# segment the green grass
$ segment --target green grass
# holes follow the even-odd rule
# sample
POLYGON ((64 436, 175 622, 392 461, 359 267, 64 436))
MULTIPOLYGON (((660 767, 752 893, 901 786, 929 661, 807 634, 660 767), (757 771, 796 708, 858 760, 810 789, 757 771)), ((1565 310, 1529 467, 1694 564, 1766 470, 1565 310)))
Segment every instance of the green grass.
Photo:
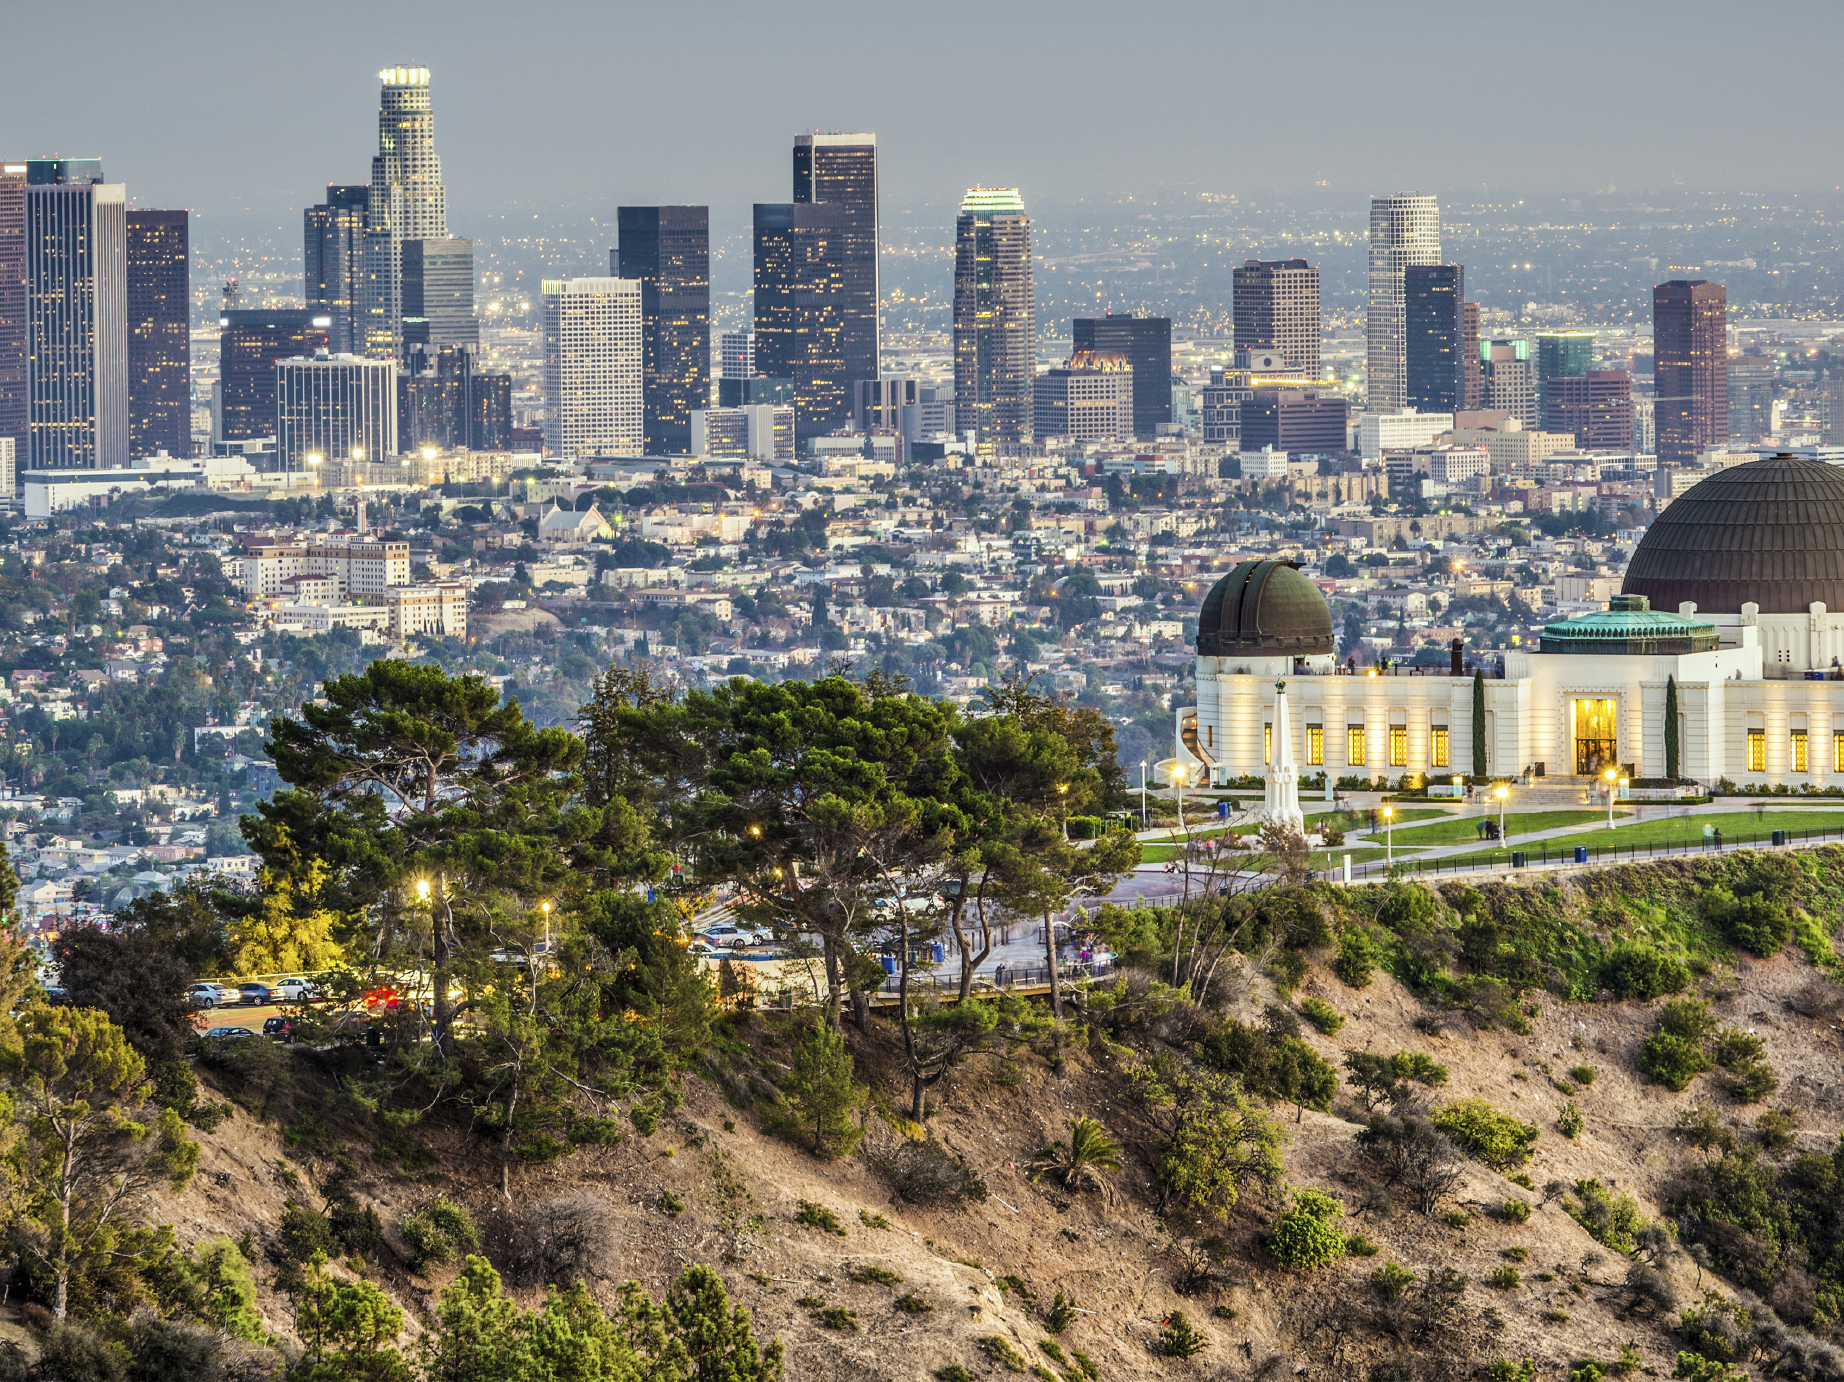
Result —
MULTIPOLYGON (((1384 845, 1365 842, 1351 847, 1337 847, 1331 850, 1332 868, 1340 867, 1343 856, 1348 853, 1352 856, 1353 866, 1385 857, 1387 850, 1384 845)), ((1142 844, 1142 863, 1162 863, 1182 858, 1182 847, 1176 845, 1142 844)), ((1312 851, 1309 867, 1324 870, 1327 851, 1321 849, 1312 851)), ((1399 857, 1415 854, 1418 850, 1408 849, 1398 842, 1394 853, 1399 857)), ((1198 864, 1207 862, 1200 857, 1198 864)))
MULTIPOLYGON (((1598 812, 1590 810, 1561 810, 1506 814, 1505 824, 1508 835, 1515 836, 1606 820, 1605 809, 1598 812)), ((1433 846, 1461 844, 1476 840, 1481 817, 1476 811, 1438 824, 1410 828, 1404 832, 1409 842, 1418 846, 1433 846)), ((1492 812, 1491 820, 1497 821, 1497 812, 1492 812)), ((1623 814, 1616 809, 1616 820, 1623 814)), ((1399 821, 1397 829, 1404 829, 1399 821)))
MULTIPOLYGON (((1758 835, 1760 844, 1769 842, 1773 829, 1786 829, 1796 842, 1804 832, 1844 831, 1844 810, 1768 810, 1758 818, 1751 811, 1653 819, 1620 825, 1612 829, 1588 830, 1525 845, 1540 861, 1545 847, 1551 859, 1567 854, 1578 844, 1589 846, 1591 859, 1596 848, 1609 850, 1671 845, 1702 846, 1704 825, 1723 831, 1725 844, 1740 843, 1758 835)), ((1509 851, 1503 847, 1487 851, 1475 851, 1451 857, 1475 864, 1489 858, 1509 862, 1509 851)))

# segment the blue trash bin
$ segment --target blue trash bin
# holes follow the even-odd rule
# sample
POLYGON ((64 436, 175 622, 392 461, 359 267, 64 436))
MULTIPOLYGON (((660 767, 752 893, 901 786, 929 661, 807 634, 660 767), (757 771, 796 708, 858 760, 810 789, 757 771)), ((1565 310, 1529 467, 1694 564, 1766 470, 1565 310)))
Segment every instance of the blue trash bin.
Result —
POLYGON ((1219 800, 1216 804, 1216 813, 1219 819, 1228 820, 1230 813, 1230 803, 1226 800, 1219 800))
POLYGON ((890 955, 884 955, 879 958, 884 971, 887 976, 895 976, 897 968, 895 957, 890 955))
POLYGON ((940 942, 932 943, 931 950, 933 963, 937 964, 941 964, 945 962, 945 948, 944 944, 940 942))
POLYGON ((1588 858, 1588 851, 1586 846, 1578 845, 1574 847, 1574 861, 1577 863, 1586 863, 1588 858))

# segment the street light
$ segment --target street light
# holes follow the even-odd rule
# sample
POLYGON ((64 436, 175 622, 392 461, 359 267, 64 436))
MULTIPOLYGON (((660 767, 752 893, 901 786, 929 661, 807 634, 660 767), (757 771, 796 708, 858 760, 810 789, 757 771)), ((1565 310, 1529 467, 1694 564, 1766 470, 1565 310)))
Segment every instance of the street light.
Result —
POLYGON ((549 955, 551 948, 550 915, 552 908, 552 903, 547 899, 540 904, 544 919, 545 934, 544 947, 544 952, 549 955))
POLYGON ((1142 832, 1149 829, 1147 800, 1148 780, 1148 763, 1145 759, 1140 763, 1142 779, 1142 832))
POLYGON ((1393 807, 1385 806, 1383 812, 1386 824, 1386 869, 1393 869, 1393 807))
POLYGON ((1171 775, 1174 784, 1177 790, 1177 816, 1178 828, 1180 832, 1185 832, 1185 824, 1183 808, 1183 788, 1188 771, 1187 766, 1180 764, 1174 764, 1171 775))
POLYGON ((1607 828, 1614 829, 1613 807, 1615 784, 1617 774, 1615 768, 1608 768, 1603 774, 1606 784, 1608 813, 1607 828))
POLYGON ((1059 811, 1062 821, 1062 831, 1065 842, 1069 838, 1067 832, 1067 815, 1063 807, 1068 788, 1068 784, 1058 784, 1057 789, 1059 796, 1059 811))

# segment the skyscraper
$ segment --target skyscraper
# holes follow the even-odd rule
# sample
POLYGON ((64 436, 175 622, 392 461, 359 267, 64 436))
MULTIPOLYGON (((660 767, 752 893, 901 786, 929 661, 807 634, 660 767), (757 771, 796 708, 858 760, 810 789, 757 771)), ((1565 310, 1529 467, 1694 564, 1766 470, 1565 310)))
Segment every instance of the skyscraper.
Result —
POLYGON ((755 374, 755 339, 753 330, 733 330, 720 333, 720 379, 747 379, 755 374))
POLYGON ((635 280, 610 277, 542 281, 545 397, 544 438, 546 453, 565 459, 601 453, 640 455, 645 445, 641 284, 635 280))
POLYGON ((325 465, 343 469, 348 462, 374 463, 395 455, 398 451, 396 366, 395 362, 322 352, 313 355, 280 360, 273 367, 274 414, 270 425, 276 436, 278 462, 285 470, 300 470, 325 465))
POLYGON ((100 160, 28 160, 24 201, 28 467, 32 469, 118 469, 129 461, 129 401, 127 347, 126 187, 104 182, 100 160))
POLYGON ((1441 262, 1439 208, 1434 196, 1401 193, 1372 198, 1370 215, 1367 323, 1367 405, 1370 411, 1399 411, 1407 402, 1404 270, 1411 265, 1435 265, 1441 262))
POLYGON ((328 317, 331 347, 335 353, 358 353, 363 343, 360 307, 363 295, 365 236, 369 187, 328 185, 325 202, 304 209, 304 281, 307 306, 328 317))
POLYGON ((1465 407, 1464 302, 1464 270, 1462 265, 1411 265, 1404 268, 1405 406, 1424 412, 1450 413, 1465 407))
POLYGON ((1300 258, 1275 261, 1248 260, 1233 272, 1234 345, 1237 351, 1271 351, 1280 354, 1288 370, 1306 378, 1318 379, 1321 371, 1321 330, 1319 270, 1300 258))
POLYGON ((1623 370, 1589 371, 1581 375, 1553 376, 1546 395, 1543 430, 1574 434, 1577 447, 1590 450, 1628 450, 1634 446, 1634 414, 1630 374, 1623 370))
POLYGON ((1569 331, 1539 333, 1536 338, 1535 376, 1539 417, 1547 415, 1548 381, 1552 378, 1582 378, 1592 369, 1594 338, 1592 333, 1569 331))
POLYGON ((840 274, 841 353, 847 395, 851 381, 880 377, 879 288, 879 254, 880 240, 876 135, 871 133, 815 133, 796 136, 793 152, 793 203, 840 206, 842 214, 838 259, 840 274))
POLYGON ((1537 411, 1535 380, 1528 340, 1518 338, 1492 340, 1481 343, 1479 354, 1482 368, 1485 409, 1501 410, 1516 418, 1527 428, 1536 428, 1541 420, 1537 411))
POLYGON ((965 195, 957 221, 953 331, 955 376, 956 431, 973 434, 978 456, 989 459, 1032 439, 1032 383, 1035 364, 1035 311, 1029 218, 1017 188, 973 188, 965 195))
POLYGON ((401 340, 405 358, 414 347, 426 347, 430 352, 459 347, 471 350, 478 349, 479 331, 474 309, 473 241, 455 236, 436 239, 406 239, 401 245, 401 340))
POLYGON ((834 430, 849 421, 851 400, 844 356, 843 208, 835 204, 757 204, 754 209, 754 279, 755 367, 760 374, 794 381, 797 437, 800 441, 834 430))
POLYGON ((328 333, 318 309, 226 309, 220 313, 221 343, 213 439, 214 445, 255 441, 276 435, 276 365, 281 360, 312 356, 328 347, 328 333))
POLYGON ((1480 325, 1480 310, 1478 302, 1464 302, 1462 306, 1462 322, 1461 351, 1463 363, 1462 374, 1463 401, 1461 407, 1466 410, 1477 410, 1483 407, 1483 377, 1479 355, 1480 325))
POLYGON ((16 461, 23 466, 28 452, 26 280, 25 276, 25 213, 26 163, 22 160, 0 160, 0 438, 13 438, 16 461))
POLYGON ((164 450, 173 457, 191 455, 191 400, 189 306, 189 215, 185 210, 128 210, 126 216, 129 408, 129 454, 137 460, 164 450))
POLYGON ((364 254, 363 347, 367 355, 397 357, 402 350, 402 245, 404 241, 445 239, 448 234, 440 158, 435 152, 429 69, 397 66, 380 72, 379 150, 372 160, 364 254))
POLYGON ((619 277, 641 281, 647 450, 655 455, 688 454, 691 442, 690 413, 708 407, 710 392, 710 304, 708 207, 701 206, 618 207, 618 246, 611 254, 611 270, 619 277))
POLYGON ((1132 434, 1137 437, 1156 437, 1158 426, 1172 421, 1171 319, 1130 314, 1110 314, 1102 318, 1072 320, 1073 350, 1076 354, 1118 353, 1126 358, 1132 369, 1132 434))
POLYGON ((1723 286, 1703 280, 1672 280, 1653 289, 1654 324, 1655 429, 1658 461, 1661 466, 1687 465, 1704 450, 1725 444, 1727 436, 1727 381, 1726 292, 1723 286))

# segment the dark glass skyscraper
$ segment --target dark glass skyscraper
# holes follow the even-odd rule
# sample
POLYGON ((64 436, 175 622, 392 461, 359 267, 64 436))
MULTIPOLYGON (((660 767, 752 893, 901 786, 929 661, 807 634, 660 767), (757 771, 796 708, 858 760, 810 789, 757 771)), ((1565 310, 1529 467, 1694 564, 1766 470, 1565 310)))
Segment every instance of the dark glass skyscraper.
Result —
POLYGON ((1548 380, 1554 378, 1578 378, 1586 376, 1592 367, 1594 338, 1591 332, 1540 332, 1536 339, 1536 382, 1538 411, 1540 416, 1547 414, 1548 380))
POLYGON ((1030 220, 1016 188, 973 188, 965 195, 957 218, 953 326, 956 432, 972 433, 979 458, 990 458, 1009 453, 1032 438, 1035 358, 1035 307, 1030 220))
POLYGON ((1234 340, 1237 351, 1272 351, 1281 355, 1288 368, 1314 380, 1320 377, 1321 362, 1320 286, 1318 269, 1298 258, 1278 261, 1249 260, 1233 271, 1234 340))
POLYGON ((129 454, 134 460, 150 456, 163 449, 173 457, 191 455, 191 396, 189 310, 189 215, 185 210, 135 210, 126 212, 129 423, 129 454))
POLYGON ((649 453, 667 455, 689 454, 691 439, 691 412, 708 408, 710 389, 710 293, 708 208, 703 206, 618 207, 618 246, 611 254, 611 274, 641 281, 646 442, 649 453))
POLYGON ((304 276, 306 304, 328 317, 331 348, 335 353, 360 353, 363 343, 360 315, 363 288, 366 215, 369 202, 369 187, 328 185, 325 203, 304 209, 304 276))
POLYGON ((309 356, 328 347, 327 328, 313 324, 321 314, 315 309, 228 309, 221 313, 219 423, 214 440, 230 443, 276 436, 276 361, 309 356))
POLYGON ((1459 265, 1408 265, 1403 270, 1406 406, 1423 412, 1452 413, 1465 406, 1465 377, 1464 268, 1459 265))
POLYGON ((1172 421, 1171 358, 1171 319, 1160 317, 1139 317, 1129 314, 1111 314, 1099 319, 1076 319, 1072 320, 1073 352, 1110 352, 1125 355, 1132 366, 1133 430, 1135 437, 1155 437, 1159 425, 1172 421))
MULTIPOLYGON (((871 133, 816 133, 796 136, 793 152, 793 202, 797 204, 830 204, 843 209, 838 252, 841 281, 841 347, 848 390, 850 380, 880 378, 879 292, 879 249, 880 241, 876 136, 871 133)), ((759 367, 761 374, 775 372, 759 367)))
POLYGON ((1727 395, 1726 292, 1723 286, 1702 280, 1672 280, 1653 289, 1656 455, 1660 466, 1688 465, 1704 450, 1727 443, 1727 395))
POLYGON ((406 357, 414 346, 439 351, 454 347, 479 348, 478 323, 474 313, 474 276, 472 240, 451 237, 403 240, 401 248, 401 333, 406 357))
POLYGON ((849 422, 851 399, 844 356, 844 291, 841 243, 845 232, 846 212, 837 204, 757 204, 754 208, 754 279, 755 362, 758 373, 795 382, 796 437, 801 440, 832 431, 849 422))

